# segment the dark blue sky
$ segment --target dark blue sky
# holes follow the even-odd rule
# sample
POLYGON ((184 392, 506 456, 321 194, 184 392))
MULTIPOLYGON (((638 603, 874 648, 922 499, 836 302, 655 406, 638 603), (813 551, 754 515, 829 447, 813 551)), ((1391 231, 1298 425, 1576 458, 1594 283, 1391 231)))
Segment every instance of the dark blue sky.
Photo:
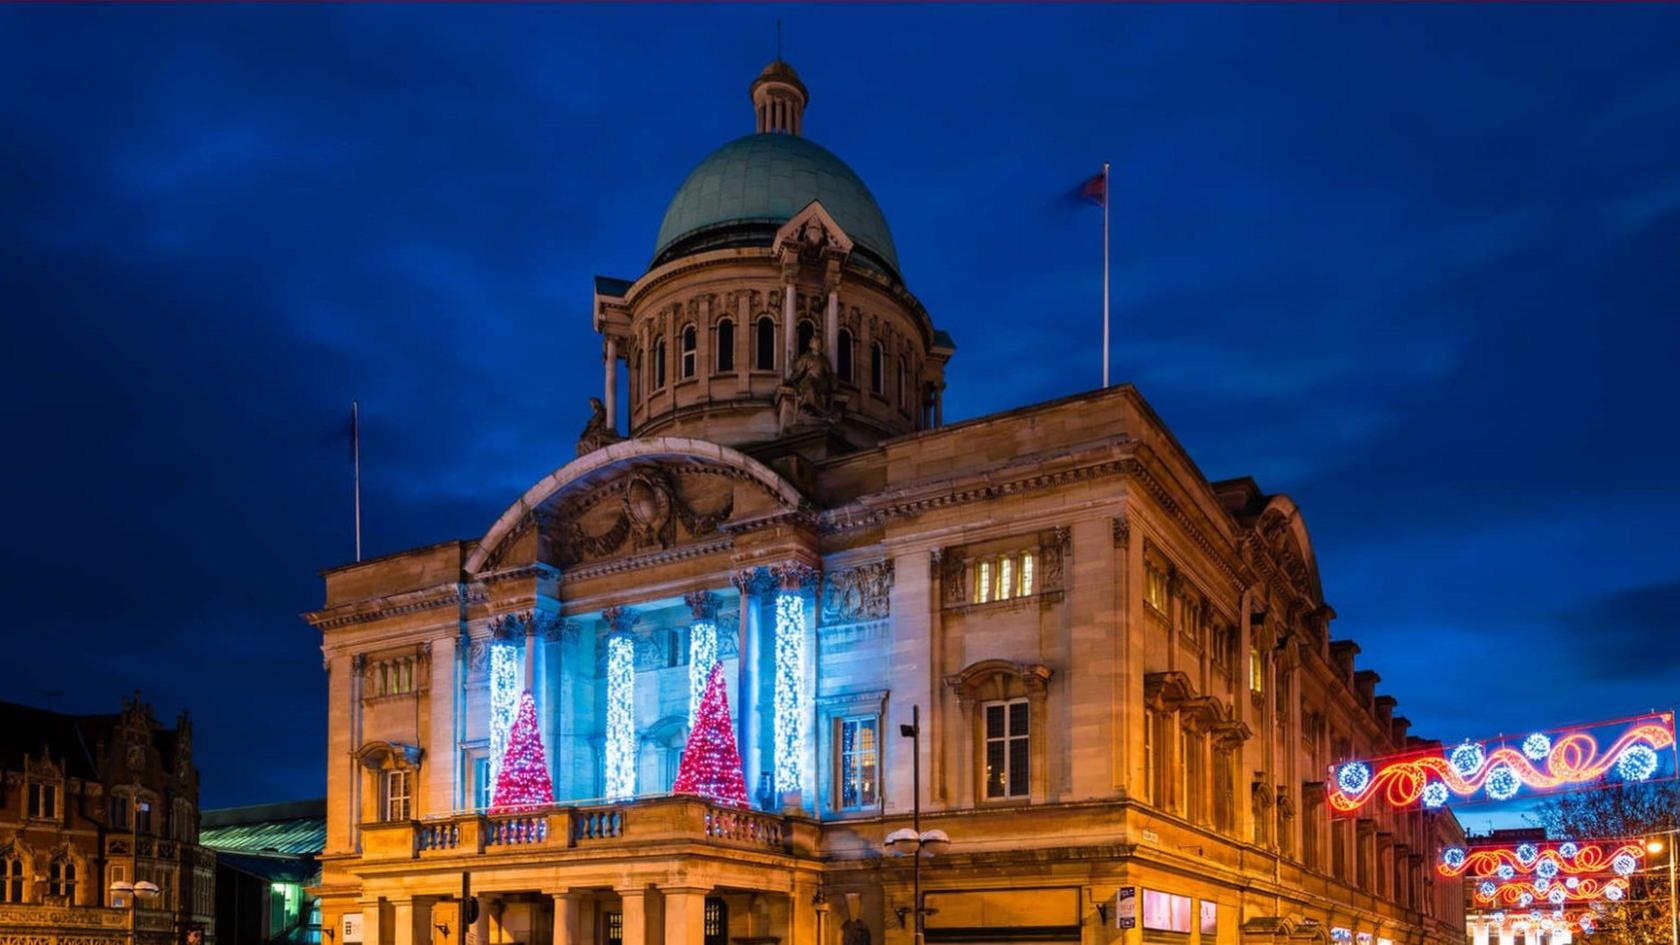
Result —
POLYGON ((0 395, 9 458, 0 467, 9 509, 3 576, 13 667, 0 698, 104 712, 137 686, 166 714, 193 707, 209 805, 322 794, 324 691, 316 633, 295 616, 321 602, 317 570, 350 557, 349 473, 342 448, 325 440, 354 394, 364 405, 368 553, 478 534, 534 480, 566 460, 598 382, 598 343, 589 326, 590 276, 643 272, 666 199, 705 152, 751 129, 745 86, 772 53, 774 18, 813 96, 805 128, 859 171, 886 210, 909 284, 957 341, 945 415, 955 420, 1085 389, 1098 382, 1099 218, 1059 199, 1105 158, 1114 161, 1115 374, 1138 385, 1213 479, 1246 474, 1303 505, 1341 636, 1355 637, 1419 732, 1453 739, 1607 717, 1676 703, 1680 616, 1676 421, 1680 216, 1680 6, 1280 6, 550 7, 365 6, 8 7, 0 10, 0 300, 6 323, 0 395))

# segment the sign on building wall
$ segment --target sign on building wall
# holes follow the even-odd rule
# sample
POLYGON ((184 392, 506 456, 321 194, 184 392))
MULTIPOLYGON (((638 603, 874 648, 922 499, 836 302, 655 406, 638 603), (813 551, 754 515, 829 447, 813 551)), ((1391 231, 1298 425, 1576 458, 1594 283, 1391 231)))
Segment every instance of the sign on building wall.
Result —
POLYGON ((1127 886, 1117 889, 1115 906, 1116 928, 1123 929, 1130 929, 1135 928, 1137 919, 1137 891, 1136 887, 1127 886))
POLYGON ((342 918, 342 930, 341 941, 347 945, 363 942, 363 913, 345 913, 342 918))

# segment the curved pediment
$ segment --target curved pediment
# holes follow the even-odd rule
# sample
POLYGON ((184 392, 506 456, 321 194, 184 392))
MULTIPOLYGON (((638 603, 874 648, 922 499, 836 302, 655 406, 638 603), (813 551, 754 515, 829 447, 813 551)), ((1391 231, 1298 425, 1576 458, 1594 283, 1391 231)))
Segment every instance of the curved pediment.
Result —
POLYGON ((1324 602, 1312 544, 1299 510, 1293 501, 1285 495, 1272 496, 1253 527, 1253 533, 1261 550, 1269 556, 1283 577, 1296 591, 1316 604, 1324 602))
POLYGON ((542 563, 561 567, 670 549, 684 545, 726 538, 727 525, 804 510, 806 501, 792 484, 758 461, 727 447, 695 439, 667 437, 618 442, 580 457, 541 480, 501 516, 475 548, 465 567, 470 575, 515 564, 542 563))

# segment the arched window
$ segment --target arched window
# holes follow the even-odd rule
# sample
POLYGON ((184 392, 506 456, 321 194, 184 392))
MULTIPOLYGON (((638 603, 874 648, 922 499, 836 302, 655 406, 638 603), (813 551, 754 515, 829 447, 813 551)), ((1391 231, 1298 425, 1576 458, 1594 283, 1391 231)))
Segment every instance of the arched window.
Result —
POLYGON ((872 393, 879 395, 884 395, 884 354, 881 342, 872 342, 870 349, 870 388, 872 393))
POLYGON ((898 382, 897 391, 899 408, 903 409, 907 407, 909 402, 908 395, 908 372, 906 360, 901 356, 898 361, 898 382))
POLYGON ((49 869, 49 895, 55 897, 63 897, 74 903, 77 876, 75 863, 67 858, 62 857, 52 862, 49 869))
POLYGON ((655 363, 653 367, 654 383, 654 390, 662 389, 667 383, 667 348, 665 339, 661 336, 655 340, 653 355, 655 363))
POLYGON ((733 321, 725 317, 717 324, 716 349, 715 365, 717 373, 725 373, 734 371, 734 357, 735 333, 733 321))
POLYGON ((755 352, 755 369, 763 371, 775 371, 775 328, 773 319, 767 316, 759 319, 756 325, 755 352))
POLYGON ((0 861, 0 901, 8 903, 20 903, 24 901, 24 882, 23 865, 21 859, 15 856, 11 856, 0 861))
POLYGON ((809 349, 816 330, 815 324, 808 320, 803 320, 798 323, 796 337, 797 341, 796 356, 803 353, 809 349))
POLYGON ((685 379, 695 376, 697 369, 697 328, 691 324, 684 327, 681 334, 681 369, 680 376, 685 379))
POLYGON ((838 334, 836 357, 837 369, 840 379, 848 383, 855 383, 853 368, 853 339, 849 330, 841 329, 838 334))

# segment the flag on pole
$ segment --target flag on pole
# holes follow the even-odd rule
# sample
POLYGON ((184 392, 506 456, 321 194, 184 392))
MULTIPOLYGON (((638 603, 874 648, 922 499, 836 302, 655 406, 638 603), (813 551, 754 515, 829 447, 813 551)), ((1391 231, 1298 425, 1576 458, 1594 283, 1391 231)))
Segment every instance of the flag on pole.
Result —
POLYGON ((1109 387, 1109 369, 1110 347, 1109 308, 1109 188, 1110 165, 1104 161, 1101 171, 1083 182, 1075 191, 1078 197, 1103 208, 1103 272, 1102 387, 1109 387))

